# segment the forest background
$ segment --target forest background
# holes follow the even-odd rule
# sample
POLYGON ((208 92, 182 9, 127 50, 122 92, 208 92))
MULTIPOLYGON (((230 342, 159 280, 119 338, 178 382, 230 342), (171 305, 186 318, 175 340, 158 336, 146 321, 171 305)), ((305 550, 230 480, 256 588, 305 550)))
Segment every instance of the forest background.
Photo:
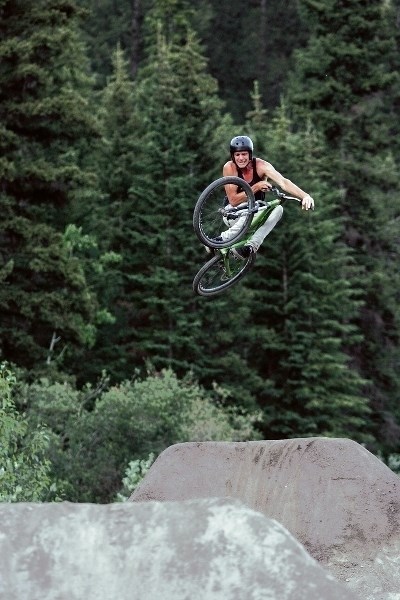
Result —
POLYGON ((399 254, 400 246, 399 131, 400 83, 399 78, 400 0, 249 0, 245 7, 236 0, 0 0, 0 212, 0 398, 0 499, 8 501, 73 501, 108 502, 124 498, 155 456, 171 444, 184 441, 274 439, 313 436, 348 437, 364 445, 395 469, 400 451, 400 385, 399 254), (289 208, 259 253, 255 269, 237 289, 210 300, 193 295, 191 281, 207 257, 192 229, 193 206, 202 190, 219 175, 228 156, 229 140, 236 134, 250 134, 260 155, 314 197, 317 209, 311 214, 289 208))

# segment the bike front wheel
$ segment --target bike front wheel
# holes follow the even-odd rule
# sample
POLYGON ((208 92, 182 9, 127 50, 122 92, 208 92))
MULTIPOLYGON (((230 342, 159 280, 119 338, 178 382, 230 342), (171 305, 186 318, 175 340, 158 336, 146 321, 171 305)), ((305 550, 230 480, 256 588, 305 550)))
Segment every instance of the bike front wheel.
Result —
MULTIPOLYGON (((215 249, 227 247, 239 241, 247 231, 253 217, 253 211, 255 204, 254 194, 249 184, 241 178, 233 176, 219 178, 210 184, 202 193, 199 197, 194 209, 193 220, 193 226, 196 234, 201 243, 207 246, 215 249), (221 241, 215 241, 228 226, 225 221, 223 212, 226 206, 226 197, 225 186, 228 184, 233 184, 239 187, 245 192, 246 196, 242 203, 247 203, 247 207, 240 221, 236 220, 240 225, 229 240, 221 241)), ((236 222, 232 219, 232 225, 236 222)))
POLYGON ((244 260, 236 259, 229 252, 224 255, 218 251, 199 271, 193 281, 193 290, 200 295, 209 297, 217 295, 225 291, 240 281, 253 266, 256 259, 256 254, 252 253, 244 260))

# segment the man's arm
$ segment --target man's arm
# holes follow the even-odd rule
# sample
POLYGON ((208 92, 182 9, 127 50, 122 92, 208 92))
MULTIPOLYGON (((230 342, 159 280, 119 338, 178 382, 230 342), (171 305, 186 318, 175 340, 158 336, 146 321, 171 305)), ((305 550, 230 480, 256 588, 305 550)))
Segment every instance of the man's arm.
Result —
POLYGON ((276 184, 287 193, 292 195, 302 200, 302 209, 308 210, 314 208, 314 201, 309 194, 305 192, 290 180, 286 178, 280 173, 269 163, 264 162, 263 169, 265 176, 272 180, 276 184))

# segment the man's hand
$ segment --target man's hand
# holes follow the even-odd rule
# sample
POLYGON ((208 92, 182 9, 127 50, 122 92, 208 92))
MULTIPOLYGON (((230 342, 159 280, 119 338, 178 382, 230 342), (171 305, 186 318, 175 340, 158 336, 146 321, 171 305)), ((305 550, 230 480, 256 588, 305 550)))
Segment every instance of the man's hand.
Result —
POLYGON ((272 186, 270 183, 264 180, 261 180, 252 186, 253 192, 255 193, 258 191, 264 192, 268 192, 271 190, 272 186))
POLYGON ((307 210, 312 209, 310 210, 314 210, 314 202, 313 198, 309 195, 306 195, 302 200, 302 209, 307 210))

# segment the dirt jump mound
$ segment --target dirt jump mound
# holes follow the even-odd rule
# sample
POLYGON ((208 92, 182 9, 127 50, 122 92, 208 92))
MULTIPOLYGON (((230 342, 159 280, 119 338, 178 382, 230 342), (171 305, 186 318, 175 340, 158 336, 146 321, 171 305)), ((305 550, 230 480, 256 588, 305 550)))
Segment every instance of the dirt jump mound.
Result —
POLYGON ((400 600, 400 479, 377 458, 360 445, 348 439, 303 438, 287 440, 238 443, 210 442, 177 444, 164 451, 156 461, 140 485, 130 498, 131 502, 156 501, 184 501, 192 499, 219 497, 236 498, 249 507, 282 524, 326 570, 343 582, 365 600, 400 600))
POLYGON ((6 600, 304 600, 357 600, 355 594, 318 565, 283 526, 233 499, 221 498, 174 502, 119 503, 104 505, 57 503, 37 505, 31 504, 0 504, 0 598, 6 600))

